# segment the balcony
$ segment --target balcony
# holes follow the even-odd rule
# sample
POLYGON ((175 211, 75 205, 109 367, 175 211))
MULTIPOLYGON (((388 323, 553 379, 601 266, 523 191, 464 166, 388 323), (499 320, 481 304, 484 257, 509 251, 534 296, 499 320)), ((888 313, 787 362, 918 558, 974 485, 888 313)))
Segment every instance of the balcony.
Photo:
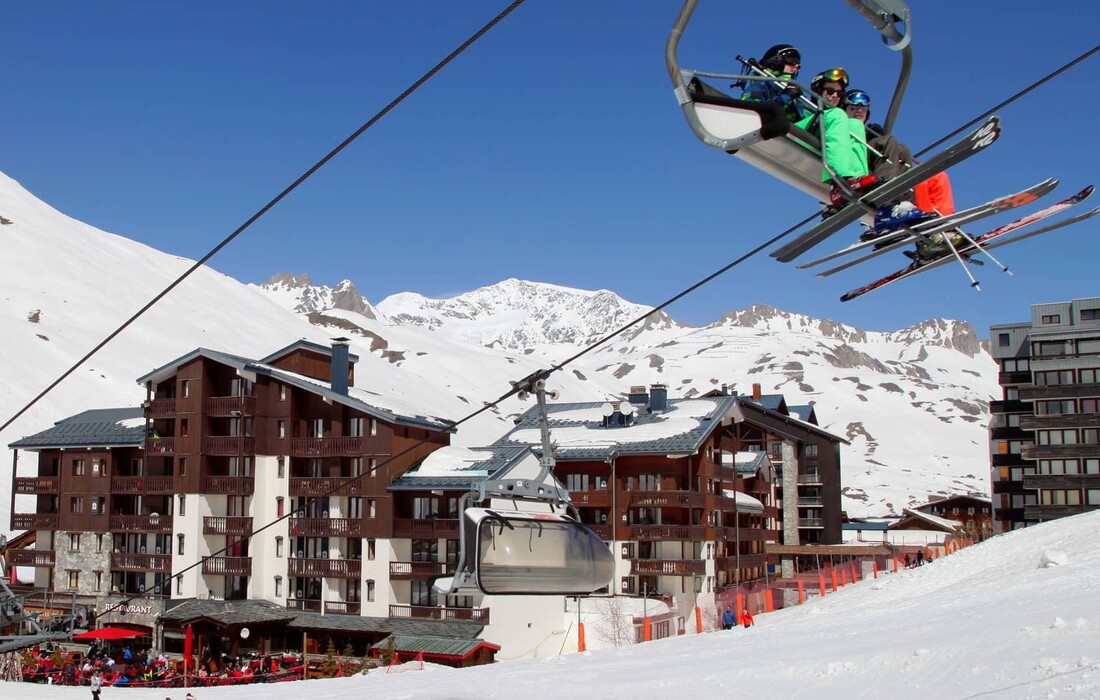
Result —
POLYGON ((290 456, 295 457, 355 456, 364 455, 364 439, 360 437, 344 437, 328 437, 294 438, 290 439, 290 456))
POLYGON ((1084 414, 1022 415, 1020 419, 1020 427, 1025 430, 1085 428, 1100 428, 1100 414, 1094 413, 1086 413, 1084 414))
POLYGON ((990 412, 995 414, 1018 413, 1030 413, 1033 409, 1032 404, 1018 400, 994 400, 990 402, 990 412))
POLYGON ((758 541, 763 541, 767 539, 769 534, 775 535, 775 531, 766 530, 761 527, 727 527, 721 529, 720 535, 723 540, 732 542, 739 541, 745 542, 758 541))
POLYGON ((291 477, 289 487, 289 496, 319 497, 329 495, 345 496, 350 495, 359 495, 365 492, 362 478, 354 480, 350 477, 327 477, 313 478, 291 477))
POLYGON ((288 575, 293 576, 305 577, 352 578, 358 578, 361 574, 361 560, 317 558, 289 558, 288 575))
POLYGON ((799 495, 797 499, 797 504, 800 506, 808 506, 812 507, 819 506, 823 506, 823 498, 819 496, 805 496, 799 495))
POLYGON ((203 520, 203 535, 221 535, 248 536, 252 534, 253 518, 248 516, 205 516, 203 520))
POLYGON ((173 437, 147 437, 144 446, 145 452, 151 455, 174 455, 176 439, 173 437))
POLYGON ((325 518, 292 518, 289 525, 291 534, 295 536, 320 537, 347 537, 358 538, 363 536, 363 525, 362 520, 355 518, 325 518))
POLYGON ((56 476, 38 476, 34 477, 15 477, 13 486, 15 494, 54 494, 58 493, 60 477, 56 476))
POLYGON ((357 601, 352 602, 325 601, 324 612, 328 614, 360 615, 361 610, 361 602, 357 601))
POLYGON ((798 528, 824 528, 824 519, 820 518, 798 518, 798 528))
POLYGON ((23 514, 15 513, 12 517, 12 528, 15 530, 56 530, 58 525, 58 514, 23 514))
POLYGON ((54 550, 22 549, 10 549, 8 552, 8 566, 40 567, 45 567, 52 568, 55 564, 56 559, 54 550))
POLYGON ((631 574, 636 575, 694 576, 700 576, 706 574, 706 565, 704 560, 670 560, 632 559, 631 574))
POLYGON ((110 489, 113 494, 175 494, 174 477, 169 475, 166 476, 111 476, 110 489))
POLYGON ((205 436, 202 443, 204 453, 213 456, 234 456, 255 454, 255 438, 248 436, 205 436))
POLYGON ((797 484, 812 484, 819 485, 823 483, 820 473, 814 472, 802 473, 798 474, 797 479, 797 484))
POLYGON ((704 506, 705 497, 703 493, 688 491, 638 491, 630 493, 630 507, 666 507, 689 508, 700 508, 704 506))
POLYGON ((1051 445, 1033 445, 1025 445, 1021 451, 1022 458, 1026 460, 1049 459, 1086 458, 1100 457, 1100 444, 1073 444, 1051 445))
POLYGON ((297 610, 309 612, 321 612, 322 606, 322 601, 318 599, 291 598, 286 600, 286 606, 288 610, 297 610))
POLYGON ((1029 371, 1017 371, 1013 372, 1002 372, 998 373, 998 384, 1002 386, 1009 385, 1029 384, 1031 381, 1031 375, 1029 371))
POLYGON ((1026 401, 1046 400, 1068 398, 1095 397, 1100 396, 1100 383, 1088 383, 1084 384, 1036 385, 1020 388, 1020 399, 1026 401))
POLYGON ((453 566, 443 562, 403 562, 395 561, 390 563, 390 571, 389 575, 391 580, 426 580, 432 577, 445 575, 453 566))
POLYGON ((717 568, 726 571, 734 571, 739 567, 743 569, 762 567, 765 565, 765 554, 753 554, 747 555, 718 557, 715 559, 717 568))
POLYGON ((176 412, 176 398, 162 398, 152 400, 147 402, 148 414, 148 418, 164 418, 173 417, 176 412))
POLYGON ((629 528, 631 540, 678 541, 700 541, 706 539, 707 528, 703 526, 669 525, 634 525, 629 528))
POLYGON ((1024 507, 1024 521, 1040 521, 1051 520, 1096 510, 1096 506, 1092 505, 1076 504, 1078 505, 1029 505, 1024 507))
POLYGON ((394 536, 404 538, 457 538, 459 531, 459 519, 443 518, 421 519, 395 518, 394 523, 394 536))
POLYGON ((490 621, 489 608, 463 608, 403 605, 389 605, 389 618, 406 618, 423 619, 472 621, 487 625, 490 621))
POLYGON ((570 493, 570 497, 574 505, 578 507, 610 507, 611 503, 611 492, 604 490, 600 491, 574 491, 570 493))
POLYGON ((252 574, 252 562, 251 557, 208 557, 202 561, 202 573, 205 575, 222 575, 248 577, 252 574))
POLYGON ((1079 490, 1083 488, 1100 488, 1100 475, 1092 474, 1027 474, 1022 476, 1022 489, 1026 491, 1057 489, 1079 490))
POLYGON ((171 572, 171 555, 165 554, 125 553, 113 552, 110 558, 110 566, 113 571, 150 572, 167 573, 171 572))
POLYGON ((216 417, 226 417, 235 415, 254 416, 256 402, 255 397, 226 396, 224 397, 208 397, 204 403, 204 410, 208 415, 216 417))
POLYGON ((200 478, 200 493, 207 494, 246 495, 252 495, 254 490, 254 477, 205 475, 200 478))
POLYGON ((111 515, 109 522, 109 529, 113 532, 140 532, 171 533, 173 529, 173 517, 166 515, 147 515, 143 516, 131 515, 111 515))

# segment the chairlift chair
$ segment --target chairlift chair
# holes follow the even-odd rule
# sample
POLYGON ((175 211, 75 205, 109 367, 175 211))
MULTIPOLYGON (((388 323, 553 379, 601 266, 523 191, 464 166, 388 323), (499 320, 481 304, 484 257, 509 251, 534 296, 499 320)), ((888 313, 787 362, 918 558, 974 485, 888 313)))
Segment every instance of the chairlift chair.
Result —
MULTIPOLYGON (((707 145, 729 153, 823 202, 829 202, 829 187, 820 181, 824 158, 819 135, 809 133, 791 124, 778 104, 749 102, 734 98, 700 78, 742 81, 759 81, 768 77, 758 75, 708 73, 680 68, 677 53, 680 40, 699 0, 686 0, 666 42, 666 65, 678 101, 693 133, 707 145)), ((909 9, 902 0, 844 0, 847 4, 864 16, 880 33, 885 44, 902 55, 901 73, 884 124, 884 133, 890 133, 902 100, 911 69, 912 57, 909 9)), ((807 86, 799 85, 805 94, 811 94, 807 86)))

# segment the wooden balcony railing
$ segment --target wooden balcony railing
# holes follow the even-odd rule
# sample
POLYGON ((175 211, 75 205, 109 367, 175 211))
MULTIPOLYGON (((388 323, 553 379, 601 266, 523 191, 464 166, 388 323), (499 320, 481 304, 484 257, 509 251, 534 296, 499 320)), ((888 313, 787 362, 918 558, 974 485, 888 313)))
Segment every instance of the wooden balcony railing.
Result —
POLYGON ((146 437, 144 450, 145 448, 146 453, 156 455, 169 455, 174 454, 176 438, 172 437, 146 437))
POLYGON ((154 399, 149 402, 148 413, 149 417, 154 418, 159 418, 170 417, 174 415, 176 411, 176 399, 172 398, 165 398, 161 399, 154 399))
POLYGON ((287 609, 292 610, 297 610, 311 612, 321 612, 322 606, 322 601, 318 599, 292 598, 288 598, 286 602, 287 609))
POLYGON ((1021 453, 1022 458, 1026 460, 1049 459, 1075 459, 1100 457, 1100 444, 1077 443, 1079 444, 1040 445, 1030 444, 1022 446, 1021 453))
POLYGON ((1041 415, 1025 414, 1020 416, 1020 428, 1026 430, 1085 428, 1095 428, 1100 427, 1100 413, 1082 413, 1080 414, 1059 414, 1041 415))
POLYGON ((612 529, 610 525, 602 524, 597 525, 595 524, 587 524, 585 525, 604 541, 611 541, 612 537, 612 529))
POLYGON ((249 516, 204 516, 203 523, 203 529, 204 535, 232 535, 247 536, 252 534, 253 518, 249 516))
POLYGON ((117 494, 175 494, 174 477, 170 475, 163 476, 112 476, 110 485, 111 492, 117 494))
POLYGON ((396 618, 408 618, 442 620, 459 620, 479 622, 483 624, 490 624, 490 608, 463 608, 403 605, 389 605, 389 617, 396 618))
POLYGON ((761 554, 748 555, 717 557, 715 560, 717 569, 728 571, 734 571, 738 566, 742 569, 761 567, 765 566, 765 555, 761 554))
POLYGON ((687 491, 636 491, 631 493, 630 500, 630 507, 663 507, 696 508, 704 506, 705 497, 703 493, 687 491))
POLYGON ((1019 390, 1019 398, 1023 401, 1052 400, 1050 399, 1069 398, 1094 397, 1100 396, 1100 383, 1087 383, 1083 384, 1041 385, 1021 386, 1019 390))
POLYGON ((203 560, 202 565, 202 573, 205 575, 222 575, 241 576, 246 577, 252 575, 252 561, 251 557, 210 557, 203 560))
POLYGON ((611 501, 611 493, 605 489, 601 491, 576 491, 570 492, 570 496, 574 505, 578 507, 610 507, 611 501))
POLYGON ((699 576, 705 574, 706 570, 705 560, 666 560, 632 559, 631 573, 637 575, 699 576))
POLYGON ((14 480, 14 492, 17 494, 53 494, 58 492, 60 478, 57 476, 37 476, 35 477, 16 477, 14 480))
POLYGON ((200 478, 200 489, 203 494, 253 495, 254 490, 254 477, 205 475, 200 478))
POLYGON ((22 549, 10 549, 8 552, 8 562, 10 566, 41 567, 54 567, 56 558, 54 550, 22 549))
POLYGON ((204 403, 204 410, 209 416, 225 417, 237 414, 245 416, 254 416, 256 402, 255 397, 225 396, 223 397, 208 397, 204 403))
POLYGON ((359 495, 365 492, 364 483, 366 476, 351 482, 350 477, 323 477, 317 478, 291 477, 289 487, 289 496, 296 496, 316 497, 328 495, 359 495))
POLYGON ((364 439, 360 437, 344 437, 335 437, 293 438, 290 441, 290 455, 294 457, 347 456, 356 456, 364 454, 364 439))
POLYGON ((394 533, 396 537, 432 537, 457 537, 459 530, 459 522, 457 518, 418 519, 396 518, 394 522, 394 533))
POLYGON ((121 571, 137 571, 170 572, 171 568, 171 554, 123 553, 113 552, 110 559, 112 570, 121 571))
POLYGON ((440 576, 446 574, 449 569, 453 570, 454 566, 443 562, 399 561, 391 561, 390 566, 390 579, 395 580, 426 580, 434 576, 440 576))
POLYGON ((361 610, 361 602, 356 601, 352 602, 330 601, 325 601, 325 614, 334 614, 359 615, 361 610))
POLYGON ((311 577, 347 578, 358 578, 361 574, 361 560, 314 558, 289 558, 288 572, 290 576, 311 577))
POLYGON ((289 525, 291 534, 295 536, 320 537, 348 537, 357 538, 363 536, 363 524, 360 519, 350 518, 291 518, 289 525))
POLYGON ((807 473, 799 474, 797 478, 797 483, 802 484, 822 484, 821 474, 816 472, 807 473))
POLYGON ((248 436, 206 436, 203 440, 203 452, 208 455, 220 456, 252 455, 255 451, 255 438, 248 436))
POLYGON ((173 517, 168 515, 159 515, 155 516, 149 515, 142 516, 132 515, 111 515, 109 523, 109 527, 112 532, 144 532, 171 533, 173 529, 173 517))
POLYGON ((766 530, 761 527, 730 527, 728 526, 721 529, 719 536, 725 541, 765 541, 771 531, 766 530))
POLYGON ((12 527, 16 530, 56 530, 58 525, 58 514, 25 514, 15 513, 12 517, 12 527))
POLYGON ((630 540, 647 540, 694 541, 706 539, 706 528, 702 526, 670 525, 635 525, 630 527, 630 540))

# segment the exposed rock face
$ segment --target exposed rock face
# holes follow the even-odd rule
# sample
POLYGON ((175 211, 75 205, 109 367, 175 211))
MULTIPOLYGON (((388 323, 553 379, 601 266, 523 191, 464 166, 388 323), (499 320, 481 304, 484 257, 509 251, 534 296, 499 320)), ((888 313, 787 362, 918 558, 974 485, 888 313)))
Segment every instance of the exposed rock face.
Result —
POLYGON ((334 309, 339 309, 357 313, 371 319, 377 319, 377 313, 365 300, 351 281, 345 280, 341 282, 334 288, 313 285, 308 274, 277 273, 259 287, 287 306, 293 311, 302 315, 334 309))

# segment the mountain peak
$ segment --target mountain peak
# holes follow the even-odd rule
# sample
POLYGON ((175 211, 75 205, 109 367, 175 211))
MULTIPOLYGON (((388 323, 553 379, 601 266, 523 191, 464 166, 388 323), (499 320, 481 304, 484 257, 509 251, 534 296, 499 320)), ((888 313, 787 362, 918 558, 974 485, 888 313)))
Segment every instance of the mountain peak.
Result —
POLYGON ((376 311, 366 302, 353 283, 348 280, 341 281, 335 288, 313 285, 308 274, 296 275, 284 272, 277 273, 258 287, 283 306, 296 313, 306 315, 333 309, 339 309, 357 313, 371 319, 377 319, 376 311))

